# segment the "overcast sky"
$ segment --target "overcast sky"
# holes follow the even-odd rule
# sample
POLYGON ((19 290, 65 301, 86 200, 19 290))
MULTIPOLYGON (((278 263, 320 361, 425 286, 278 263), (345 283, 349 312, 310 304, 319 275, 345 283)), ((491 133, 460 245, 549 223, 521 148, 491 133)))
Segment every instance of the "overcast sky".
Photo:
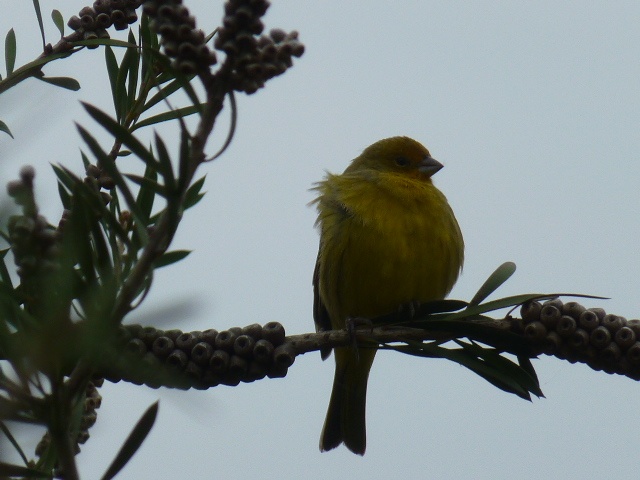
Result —
MULTIPOLYGON (((298 30, 307 52, 293 68, 253 96, 239 95, 239 124, 234 142, 222 158, 200 170, 207 175, 205 200, 187 214, 174 247, 195 250, 182 264, 159 272, 149 300, 127 320, 190 331, 280 320, 290 334, 313 331, 311 280, 318 242, 310 187, 328 171, 339 172, 370 143, 392 135, 408 135, 424 143, 445 166, 435 177, 436 185, 448 196, 465 236, 467 262, 451 297, 469 300, 491 271, 504 261, 515 261, 519 270, 498 294, 565 291, 609 296, 612 300, 587 303, 630 318, 639 317, 640 159, 640 2, 523 2, 311 1, 274 1, 265 19, 266 26, 298 30)), ((318 440, 331 390, 333 359, 322 363, 318 354, 301 356, 284 379, 191 392, 156 390, 119 383, 101 388, 104 400, 89 442, 82 449, 78 466, 86 479, 101 475, 138 417, 159 397, 160 414, 153 431, 120 478, 429 478, 438 479, 637 478, 640 422, 636 416, 640 387, 631 381, 548 357, 534 361, 546 398, 529 403, 499 390, 460 366, 441 360, 423 360, 385 352, 378 354, 369 381, 367 455, 358 458, 344 448, 320 454, 318 440)), ((0 118, 9 124, 16 138, 0 135, 0 171, 5 181, 16 176, 22 164, 36 166, 38 195, 43 211, 54 224, 61 213, 49 162, 59 162, 81 175, 80 140, 72 123, 75 119, 99 133, 77 104, 83 99, 112 112, 101 51, 87 51, 45 68, 47 75, 74 75, 84 88, 70 93, 31 79, 0 98, 0 118)), ((39 37, 31 1, 5 0, 0 35, 14 26, 18 39, 18 66, 39 55, 39 37)), ((195 0, 187 3, 206 32, 215 29, 222 16, 222 2, 195 0)), ((41 1, 50 42, 57 37, 48 12, 57 7, 67 19, 83 6, 83 1, 41 1)), ((227 109, 209 148, 214 152, 226 133, 227 109)), ((160 129, 170 139, 175 128, 160 129)))

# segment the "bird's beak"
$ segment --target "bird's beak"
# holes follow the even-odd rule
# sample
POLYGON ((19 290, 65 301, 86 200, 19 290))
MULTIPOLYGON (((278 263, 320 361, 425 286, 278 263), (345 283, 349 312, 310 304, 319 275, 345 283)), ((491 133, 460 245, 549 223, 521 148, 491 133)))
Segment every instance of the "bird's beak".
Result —
POLYGON ((430 156, 423 159, 420 163, 418 169, 420 172, 430 177, 440 170, 443 166, 442 164, 430 156))

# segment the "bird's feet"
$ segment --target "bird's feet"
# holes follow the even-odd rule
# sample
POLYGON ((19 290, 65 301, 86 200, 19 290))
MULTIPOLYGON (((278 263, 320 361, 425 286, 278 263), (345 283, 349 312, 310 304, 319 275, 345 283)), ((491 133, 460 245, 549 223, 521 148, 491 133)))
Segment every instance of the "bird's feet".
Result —
POLYGON ((421 301, 414 300, 401 304, 398 308, 398 312, 399 316, 403 319, 409 320, 409 321, 414 319, 421 305, 421 301))
POLYGON ((359 353, 357 342, 356 334, 356 330, 363 327, 372 328, 373 325, 371 320, 367 318, 363 317, 349 317, 346 321, 346 329, 349 336, 351 347, 355 353, 357 359, 359 359, 359 353))

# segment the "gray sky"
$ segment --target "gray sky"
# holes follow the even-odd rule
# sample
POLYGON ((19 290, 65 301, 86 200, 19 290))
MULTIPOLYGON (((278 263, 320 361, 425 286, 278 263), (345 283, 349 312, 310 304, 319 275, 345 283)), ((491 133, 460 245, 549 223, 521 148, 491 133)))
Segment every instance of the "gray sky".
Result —
MULTIPOLYGON (((290 333, 313 331, 311 278, 318 244, 308 188, 328 171, 339 172, 372 141, 402 133, 423 142, 446 167, 434 178, 453 206, 466 240, 466 265, 451 297, 469 300, 493 268, 510 259, 519 271, 497 294, 566 291, 611 296, 611 301, 584 302, 630 318, 640 315, 638 304, 640 136, 640 4, 636 2, 441 2, 407 1, 327 2, 275 1, 265 19, 267 26, 298 30, 307 51, 294 67, 254 96, 239 96, 239 125, 233 145, 221 159, 201 169, 207 176, 205 200, 187 214, 174 246, 195 252, 178 266, 158 272, 150 299, 131 318, 185 331, 281 321, 290 333), (189 312, 158 319, 158 312, 175 305, 189 306, 189 312)), ((333 378, 333 360, 322 363, 317 353, 300 357, 285 379, 185 393, 119 384, 105 386, 98 421, 79 458, 80 472, 92 479, 102 473, 139 416, 151 402, 161 399, 156 427, 120 478, 387 478, 398 475, 433 479, 636 478, 639 422, 635 416, 640 390, 632 381, 547 357, 534 361, 546 398, 529 403, 496 389, 459 365, 441 360, 422 360, 384 352, 378 355, 369 381, 367 454, 361 459, 343 448, 320 455, 317 445, 333 378)), ((80 141, 71 121, 78 119, 98 133, 76 104, 82 98, 112 112, 101 52, 85 52, 44 70, 50 75, 76 75, 84 89, 74 94, 31 80, 0 98, 0 117, 10 125, 17 140, 0 136, 2 178, 14 177, 22 164, 36 165, 39 200, 51 221, 61 213, 48 162, 60 162, 81 174, 80 141)), ((37 26, 30 2, 10 0, 12 14, 0 17, 0 34, 16 28, 19 66, 38 55, 37 26)), ((198 17, 198 25, 210 32, 222 16, 221 2, 185 2, 198 17)), ((84 5, 82 1, 53 2, 41 0, 50 41, 56 36, 47 12, 59 7, 66 19, 84 5)), ((213 153, 224 136, 228 115, 225 110, 210 149, 213 153)))

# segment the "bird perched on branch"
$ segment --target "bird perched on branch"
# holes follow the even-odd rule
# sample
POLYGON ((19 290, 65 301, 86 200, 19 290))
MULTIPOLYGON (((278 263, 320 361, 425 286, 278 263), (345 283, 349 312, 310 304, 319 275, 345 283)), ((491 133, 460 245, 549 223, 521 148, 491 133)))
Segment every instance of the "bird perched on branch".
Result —
MULTIPOLYGON (((370 319, 397 311, 405 306, 444 298, 452 288, 462 268, 464 243, 457 221, 445 197, 434 185, 431 177, 444 166, 433 158, 424 146, 409 137, 392 137, 376 142, 364 150, 341 175, 329 174, 313 188, 320 194, 312 203, 317 204, 320 245, 314 276, 314 318, 317 331, 343 329, 357 319, 370 319)), ((363 455, 366 447, 365 412, 367 382, 377 345, 359 343, 358 348, 344 347, 335 349, 336 368, 332 393, 320 441, 320 451, 330 450, 344 443, 354 453, 363 455)), ((331 352, 323 351, 323 359, 331 352)))

